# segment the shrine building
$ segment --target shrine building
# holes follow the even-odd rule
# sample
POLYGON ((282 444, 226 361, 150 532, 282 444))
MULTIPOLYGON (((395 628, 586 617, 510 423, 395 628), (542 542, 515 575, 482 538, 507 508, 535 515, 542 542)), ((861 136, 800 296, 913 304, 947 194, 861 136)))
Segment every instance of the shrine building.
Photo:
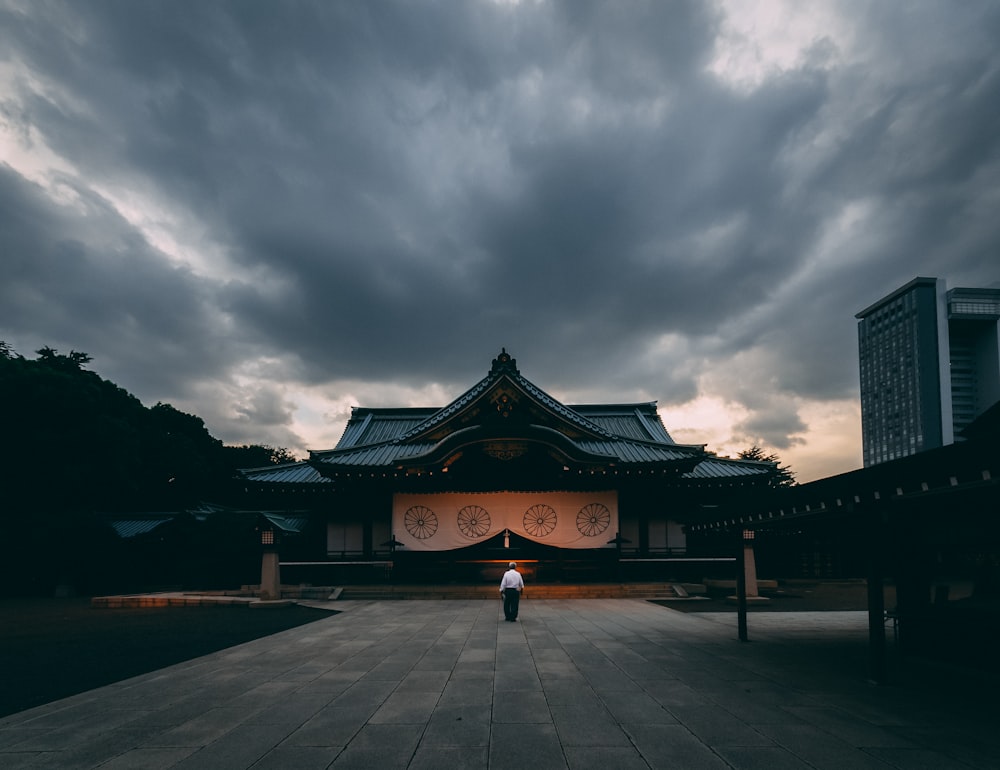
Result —
POLYGON ((655 402, 616 404, 564 405, 523 376, 505 349, 494 359, 487 375, 444 408, 354 408, 339 443, 332 449, 311 452, 306 461, 242 471, 246 492, 289 536, 281 558, 303 579, 338 582, 367 581, 391 569, 393 580, 472 582, 496 579, 508 561, 515 560, 534 581, 643 579, 705 556, 690 545, 685 523, 703 519, 706 510, 725 507, 750 492, 769 488, 776 464, 718 457, 700 445, 676 444, 662 423, 655 402))

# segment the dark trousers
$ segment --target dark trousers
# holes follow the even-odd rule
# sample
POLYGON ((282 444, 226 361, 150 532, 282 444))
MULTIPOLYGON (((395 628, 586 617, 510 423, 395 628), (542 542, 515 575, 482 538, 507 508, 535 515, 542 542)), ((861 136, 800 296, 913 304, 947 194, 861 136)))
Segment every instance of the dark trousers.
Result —
POLYGON ((518 614, 520 592, 515 588, 505 588, 503 602, 505 619, 510 620, 516 619, 518 614))

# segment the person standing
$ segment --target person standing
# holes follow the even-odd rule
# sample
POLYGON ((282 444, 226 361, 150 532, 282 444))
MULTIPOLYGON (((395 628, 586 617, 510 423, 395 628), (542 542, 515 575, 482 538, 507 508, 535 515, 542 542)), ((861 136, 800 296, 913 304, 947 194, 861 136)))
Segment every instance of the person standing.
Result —
POLYGON ((516 570, 516 562, 511 561, 508 569, 504 574, 500 586, 500 591, 502 595, 505 620, 509 622, 516 622, 519 608, 519 600, 524 584, 521 574, 516 570))

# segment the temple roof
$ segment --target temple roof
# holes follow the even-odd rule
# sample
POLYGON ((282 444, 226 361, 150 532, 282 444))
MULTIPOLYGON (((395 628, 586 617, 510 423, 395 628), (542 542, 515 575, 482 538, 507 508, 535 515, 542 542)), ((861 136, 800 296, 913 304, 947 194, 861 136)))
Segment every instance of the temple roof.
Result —
POLYGON ((504 448, 527 443, 545 446, 550 454, 578 467, 671 468, 680 478, 701 479, 759 476, 773 472, 773 464, 718 458, 706 452, 703 445, 682 445, 675 442, 661 422, 655 402, 565 406, 519 373, 514 360, 503 350, 493 362, 489 374, 449 404, 439 408, 377 408, 355 407, 338 444, 332 449, 312 452, 306 462, 244 471, 246 479, 262 483, 309 484, 325 481, 339 473, 404 471, 408 468, 442 468, 473 446, 503 452, 504 448))

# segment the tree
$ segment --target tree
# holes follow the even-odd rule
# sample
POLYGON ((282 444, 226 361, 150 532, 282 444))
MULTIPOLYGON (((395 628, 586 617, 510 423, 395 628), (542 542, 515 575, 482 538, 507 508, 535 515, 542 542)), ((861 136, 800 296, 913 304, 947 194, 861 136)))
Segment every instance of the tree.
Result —
POLYGON ((738 453, 739 459, 761 462, 775 463, 775 473, 771 480, 770 485, 773 487, 787 487, 796 485, 795 475, 789 466, 784 466, 780 465, 780 459, 777 454, 772 453, 768 454, 763 448, 755 444, 749 448, 738 453))
POLYGON ((0 360, 12 360, 21 358, 21 356, 15 352, 10 344, 0 339, 0 360))
POLYGON ((17 544, 0 563, 0 592, 51 592, 54 580, 90 587, 111 575, 124 546, 108 524, 106 513, 125 511, 182 511, 203 501, 217 501, 234 493, 236 468, 295 461, 288 449, 254 445, 246 447, 253 459, 247 463, 210 434, 202 419, 160 402, 149 409, 127 391, 86 368, 92 357, 77 350, 65 355, 48 346, 38 350, 36 359, 23 358, 8 343, 0 343, 0 526, 7 542, 17 544))
POLYGON ((92 357, 87 354, 73 350, 67 355, 60 354, 53 348, 46 346, 37 351, 38 361, 49 367, 63 371, 72 372, 82 370, 86 364, 92 361, 92 357))
POLYGON ((248 444, 250 445, 229 446, 224 447, 227 463, 232 469, 255 468, 292 463, 297 462, 297 459, 289 449, 282 447, 276 447, 266 444, 248 444))

